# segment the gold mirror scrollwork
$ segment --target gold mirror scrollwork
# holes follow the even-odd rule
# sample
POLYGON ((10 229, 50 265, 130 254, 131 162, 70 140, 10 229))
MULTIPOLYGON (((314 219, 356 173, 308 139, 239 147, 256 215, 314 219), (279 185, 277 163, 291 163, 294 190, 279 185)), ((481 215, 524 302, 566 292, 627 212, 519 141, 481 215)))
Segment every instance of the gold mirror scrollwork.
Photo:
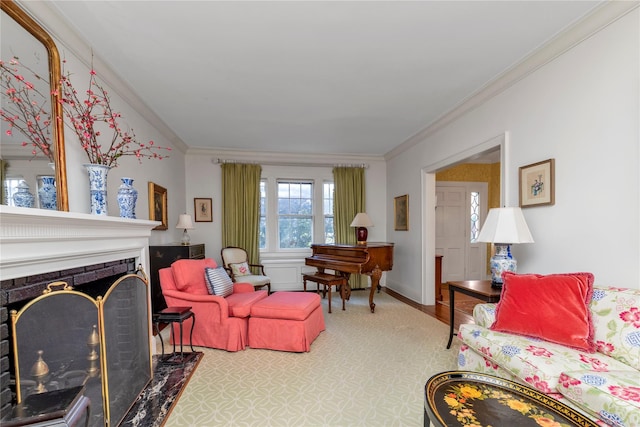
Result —
POLYGON ((1 10, 14 20, 36 39, 43 44, 48 54, 49 78, 51 89, 51 124, 52 140, 54 144, 54 159, 57 194, 57 210, 68 211, 68 199, 66 169, 62 107, 58 101, 57 96, 59 89, 61 73, 60 57, 56 46, 50 35, 18 5, 12 0, 0 0, 1 10))

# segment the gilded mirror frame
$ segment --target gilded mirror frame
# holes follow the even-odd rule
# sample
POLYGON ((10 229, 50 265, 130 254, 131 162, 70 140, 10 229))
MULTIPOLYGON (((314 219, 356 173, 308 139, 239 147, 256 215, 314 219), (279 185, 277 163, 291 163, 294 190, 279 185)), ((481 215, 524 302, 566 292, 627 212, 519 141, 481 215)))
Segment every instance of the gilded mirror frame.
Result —
POLYGON ((60 56, 54 41, 48 33, 18 5, 12 0, 1 0, 0 9, 20 25, 36 39, 43 44, 48 54, 49 76, 51 91, 52 138, 55 143, 54 148, 55 171, 57 192, 57 207, 59 211, 69 211, 68 198, 64 133, 64 123, 62 107, 57 98, 59 92, 61 73, 60 56))

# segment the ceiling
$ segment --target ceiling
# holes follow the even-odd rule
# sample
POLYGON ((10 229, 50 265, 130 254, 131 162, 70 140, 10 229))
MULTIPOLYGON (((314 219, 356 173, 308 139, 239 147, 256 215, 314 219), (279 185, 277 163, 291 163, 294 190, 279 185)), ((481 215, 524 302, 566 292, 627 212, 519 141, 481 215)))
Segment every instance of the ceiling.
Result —
POLYGON ((445 114, 601 3, 597 1, 186 1, 75 1, 50 2, 89 44, 96 55, 109 65, 187 146, 264 152, 346 154, 383 156, 445 114))

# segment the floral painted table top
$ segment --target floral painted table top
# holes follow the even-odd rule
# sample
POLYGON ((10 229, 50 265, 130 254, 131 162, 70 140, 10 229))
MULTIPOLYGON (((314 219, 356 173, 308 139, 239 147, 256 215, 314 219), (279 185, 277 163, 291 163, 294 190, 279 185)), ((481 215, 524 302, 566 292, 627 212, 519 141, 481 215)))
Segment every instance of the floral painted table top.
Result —
POLYGON ((539 427, 597 426, 598 425, 562 403, 530 387, 489 375, 463 371, 451 371, 433 375, 425 385, 425 408, 431 422, 437 426, 491 427, 510 426, 524 427, 528 426, 539 427))

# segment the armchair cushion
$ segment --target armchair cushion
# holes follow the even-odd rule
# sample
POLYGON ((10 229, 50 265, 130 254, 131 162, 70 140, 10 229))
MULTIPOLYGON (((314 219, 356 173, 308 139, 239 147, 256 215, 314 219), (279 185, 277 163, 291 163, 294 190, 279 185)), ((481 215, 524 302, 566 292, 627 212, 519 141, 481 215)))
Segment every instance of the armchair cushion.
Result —
POLYGON ((504 283, 500 299, 496 308, 496 319, 490 328, 492 330, 534 337, 588 352, 595 352, 594 332, 589 305, 592 296, 594 276, 590 273, 540 275, 532 274, 519 275, 507 272, 503 274, 504 283))
POLYGON ((210 295, 203 272, 206 267, 217 268, 216 262, 210 258, 200 260, 186 259, 178 260, 171 264, 171 269, 174 277, 176 288, 180 291, 191 294, 204 295, 210 295))
POLYGON ((226 297, 233 293, 233 282, 223 267, 212 268, 207 266, 205 269, 205 277, 208 289, 210 294, 226 297))
POLYGON ((240 263, 233 263, 229 264, 229 266, 234 276, 241 276, 250 275, 251 273, 249 266, 247 262, 244 262, 240 263))

